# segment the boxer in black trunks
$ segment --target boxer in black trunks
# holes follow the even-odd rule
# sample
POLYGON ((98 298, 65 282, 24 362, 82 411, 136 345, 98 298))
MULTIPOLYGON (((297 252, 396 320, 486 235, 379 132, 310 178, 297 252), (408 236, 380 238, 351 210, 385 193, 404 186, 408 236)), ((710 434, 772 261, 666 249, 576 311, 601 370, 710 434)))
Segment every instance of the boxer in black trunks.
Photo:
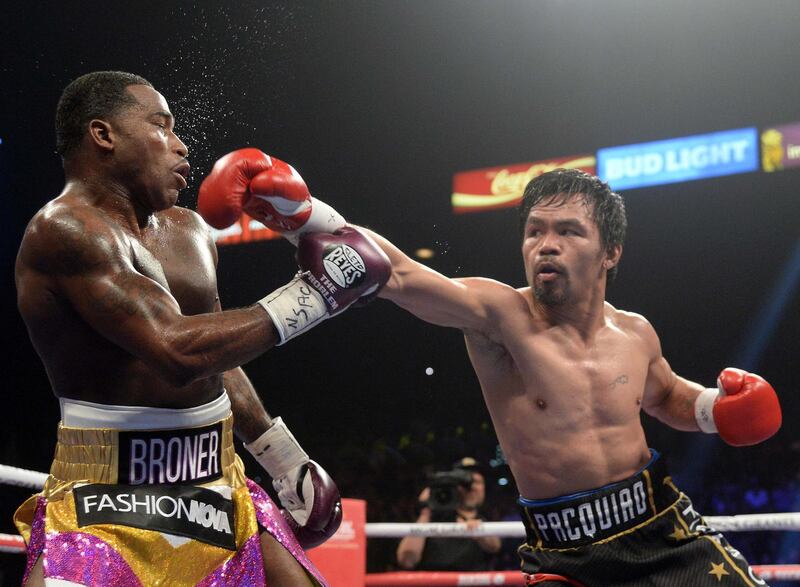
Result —
MULTIPOLYGON (((675 374, 664 357, 656 331, 643 316, 617 309, 605 301, 606 286, 621 258, 626 222, 623 199, 597 178, 579 171, 562 169, 546 173, 528 183, 520 209, 521 247, 528 287, 516 288, 485 278, 450 279, 415 261, 380 236, 367 231, 392 260, 392 276, 379 295, 433 324, 461 329, 501 446, 522 496, 528 529, 528 542, 519 550, 531 584, 620 585, 703 585, 723 575, 731 585, 761 585, 735 550, 699 521, 687 500, 663 473, 653 474, 648 469, 663 466, 648 447, 640 419, 641 409, 677 430, 718 433, 724 441, 737 446, 759 443, 776 433, 781 423, 780 405, 772 387, 762 377, 735 369, 723 369, 714 388, 707 389, 675 374), (619 490, 626 500, 611 524, 587 533, 579 514, 608 492, 619 490), (640 501, 640 476, 649 477, 652 496, 640 501), (566 510, 553 511, 553 502, 563 502, 566 510), (607 563, 610 574, 600 573, 607 563)), ((266 215, 258 219, 280 231, 281 226, 266 215)))

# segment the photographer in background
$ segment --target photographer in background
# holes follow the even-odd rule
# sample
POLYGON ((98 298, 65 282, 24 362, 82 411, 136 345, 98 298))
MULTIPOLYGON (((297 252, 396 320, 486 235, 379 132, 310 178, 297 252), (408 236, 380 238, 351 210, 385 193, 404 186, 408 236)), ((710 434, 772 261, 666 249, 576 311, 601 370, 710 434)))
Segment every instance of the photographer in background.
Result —
MULTIPOLYGON (((416 523, 441 522, 460 522, 470 529, 476 528, 483 521, 478 512, 485 500, 485 480, 474 459, 466 457, 456 463, 452 471, 439 472, 429 476, 428 485, 419 495, 421 509, 416 523)), ((482 537, 470 538, 406 536, 400 542, 397 549, 397 561, 399 568, 407 570, 448 571, 479 571, 490 570, 491 557, 501 549, 501 540, 497 537, 482 537)))

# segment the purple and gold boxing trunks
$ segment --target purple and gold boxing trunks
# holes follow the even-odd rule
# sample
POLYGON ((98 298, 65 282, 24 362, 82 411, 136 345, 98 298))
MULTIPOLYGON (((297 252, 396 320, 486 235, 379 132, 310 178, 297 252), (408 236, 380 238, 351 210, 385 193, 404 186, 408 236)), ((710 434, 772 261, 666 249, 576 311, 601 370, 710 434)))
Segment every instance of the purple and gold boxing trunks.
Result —
MULTIPOLYGON (((46 584, 119 586, 182 585, 226 587, 266 585, 259 534, 265 530, 287 549, 321 587, 326 582, 303 551, 275 504, 260 486, 245 477, 243 464, 234 451, 230 402, 226 394, 198 409, 178 410, 139 408, 107 420, 112 426, 65 426, 64 401, 54 460, 43 491, 24 502, 15 513, 15 522, 28 547, 25 580, 41 557, 46 584)), ((109 407, 85 402, 69 402, 68 411, 73 422, 96 424, 109 407)))

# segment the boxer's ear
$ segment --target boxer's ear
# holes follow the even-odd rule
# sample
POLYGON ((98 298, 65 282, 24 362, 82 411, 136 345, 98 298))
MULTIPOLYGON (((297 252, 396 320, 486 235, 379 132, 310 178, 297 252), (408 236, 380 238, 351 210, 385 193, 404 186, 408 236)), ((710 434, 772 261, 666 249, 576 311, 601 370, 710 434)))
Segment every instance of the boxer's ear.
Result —
POLYGON ((106 121, 99 119, 92 119, 89 123, 88 135, 93 144, 104 151, 112 151, 114 146, 114 141, 113 132, 110 124, 106 121))
POLYGON ((608 270, 612 268, 618 264, 621 257, 622 251, 622 245, 618 244, 608 248, 606 252, 606 258, 603 263, 604 268, 608 270))

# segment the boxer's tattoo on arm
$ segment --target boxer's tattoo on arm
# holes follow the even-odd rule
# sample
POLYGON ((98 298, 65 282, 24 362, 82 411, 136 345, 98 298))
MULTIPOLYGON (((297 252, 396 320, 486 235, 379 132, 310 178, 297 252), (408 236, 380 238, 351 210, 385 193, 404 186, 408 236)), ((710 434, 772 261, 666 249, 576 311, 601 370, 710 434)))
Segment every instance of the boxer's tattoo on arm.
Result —
POLYGON ((34 230, 41 234, 35 239, 32 251, 24 256, 24 260, 29 263, 32 268, 46 275, 68 277, 78 275, 92 268, 98 264, 97 256, 93 252, 91 238, 84 221, 73 217, 52 222, 52 225, 38 226, 34 230))
POLYGON ((94 308, 103 313, 111 314, 121 312, 129 316, 134 316, 137 312, 136 304, 131 296, 122 293, 118 287, 117 286, 107 287, 103 291, 99 291, 95 288, 89 290, 89 294, 92 300, 92 304, 94 308))
POLYGON ((628 376, 625 374, 621 374, 621 375, 617 377, 614 381, 612 381, 609 387, 613 389, 618 385, 623 385, 628 383, 628 376))
POLYGON ((36 248, 31 257, 32 267, 40 272, 56 278, 63 278, 74 284, 80 282, 81 288, 94 311, 108 315, 121 314, 129 317, 140 315, 155 319, 162 317, 166 309, 165 304, 154 297, 149 283, 143 280, 143 276, 124 266, 127 259, 126 250, 120 250, 120 243, 113 233, 104 227, 74 215, 59 218, 34 229, 42 235, 36 239, 36 248))
POLYGON ((166 315, 167 309, 171 306, 170 302, 154 295, 153 288, 158 287, 150 279, 137 273, 132 272, 118 275, 111 281, 106 281, 100 286, 96 285, 88 290, 96 309, 102 312, 110 314, 121 312, 131 317, 139 315, 152 320, 158 320, 166 315))
MULTIPOLYGON (((79 274, 85 270, 87 266, 92 266, 91 258, 78 246, 72 246, 69 244, 64 248, 60 248, 55 251, 55 254, 51 260, 51 273, 56 275, 71 276, 79 274)), ((79 242, 80 237, 72 237, 75 244, 79 242)))

